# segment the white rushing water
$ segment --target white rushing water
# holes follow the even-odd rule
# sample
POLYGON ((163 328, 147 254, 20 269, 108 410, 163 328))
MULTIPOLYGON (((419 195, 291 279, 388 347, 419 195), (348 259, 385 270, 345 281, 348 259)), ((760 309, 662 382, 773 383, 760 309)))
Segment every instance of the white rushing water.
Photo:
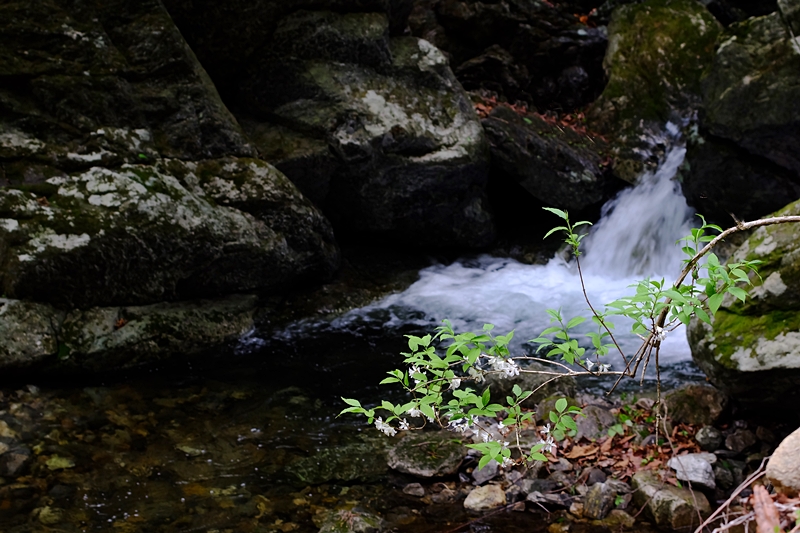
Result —
MULTIPOLYGON (((479 331, 485 323, 494 323, 499 334, 515 329, 515 339, 522 343, 535 337, 550 324, 546 308, 561 308, 566 319, 580 314, 588 316, 588 308, 583 296, 574 262, 568 263, 557 257, 545 265, 526 265, 512 259, 484 256, 472 260, 462 260, 449 265, 432 266, 421 271, 419 280, 402 293, 391 295, 370 308, 412 309, 423 313, 429 323, 436 325, 446 318, 452 321, 457 331, 479 331)), ((645 277, 670 280, 680 271, 682 254, 675 242, 690 232, 693 212, 687 205, 675 177, 686 150, 678 146, 670 150, 657 170, 642 176, 636 186, 625 190, 603 207, 602 217, 584 241, 585 254, 581 261, 589 296, 596 307, 632 292, 629 285, 645 277)), ((670 334, 662 346, 660 362, 665 365, 691 358, 683 327, 670 334)), ((634 352, 640 340, 629 334, 621 334, 622 344, 628 353, 634 352)), ((630 326, 617 319, 617 332, 628 332, 630 326)), ((618 368, 621 359, 611 359, 612 366, 618 368)), ((553 227, 561 221, 553 216, 553 227)))

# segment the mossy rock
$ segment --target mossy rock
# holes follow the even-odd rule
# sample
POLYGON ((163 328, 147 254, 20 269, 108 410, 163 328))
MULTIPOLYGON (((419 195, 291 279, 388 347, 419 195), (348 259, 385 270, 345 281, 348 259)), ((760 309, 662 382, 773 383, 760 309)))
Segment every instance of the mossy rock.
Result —
POLYGON ((648 0, 643 2, 620 6, 614 11, 609 27, 609 43, 604 62, 609 81, 602 94, 586 113, 593 129, 607 134, 614 142, 617 157, 614 167, 615 174, 627 181, 633 181, 644 167, 645 157, 653 148, 650 138, 653 134, 660 136, 663 124, 669 120, 677 122, 679 117, 688 117, 699 108, 701 93, 700 77, 713 60, 716 41, 722 27, 701 3, 693 0, 648 0))
MULTIPOLYGON (((760 278, 752 275, 753 287, 748 290, 750 297, 743 303, 729 295, 724 298, 721 307, 710 325, 694 319, 690 324, 688 334, 694 360, 707 375, 713 384, 748 408, 777 406, 798 397, 797 383, 800 378, 800 312, 800 249, 797 238, 798 229, 795 224, 782 224, 757 229, 733 254, 732 261, 759 259, 760 278)), ((795 215, 800 213, 800 201, 795 201, 775 215, 795 215)))
POLYGON ((287 473, 301 484, 320 484, 336 480, 346 482, 358 481, 362 482, 373 481, 384 475, 387 471, 385 445, 373 443, 355 443, 346 445, 325 448, 312 455, 290 463, 286 468, 287 473))

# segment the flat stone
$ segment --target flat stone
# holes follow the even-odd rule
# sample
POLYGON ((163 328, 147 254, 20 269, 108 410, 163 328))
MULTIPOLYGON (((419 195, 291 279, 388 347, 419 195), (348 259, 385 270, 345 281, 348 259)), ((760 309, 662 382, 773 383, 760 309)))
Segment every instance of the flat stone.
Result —
POLYGON ((693 485, 697 485, 712 490, 716 487, 715 477, 713 471, 712 464, 707 456, 714 457, 713 461, 716 462, 716 457, 711 454, 687 454, 671 458, 666 465, 675 470, 677 478, 682 481, 687 481, 693 485))
POLYGON ((476 485, 482 485, 488 481, 496 477, 499 471, 498 464, 495 460, 491 460, 481 469, 475 469, 471 474, 476 485))
POLYGON ((425 494, 425 490, 423 486, 419 483, 408 483, 403 489, 403 493, 414 496, 419 497, 423 497, 425 494))
POLYGON ((455 474, 463 459, 466 454, 466 448, 462 445, 453 441, 452 433, 445 431, 438 432, 414 432, 406 435, 393 447, 388 452, 388 463, 389 467, 400 472, 426 478, 442 476, 455 474))
POLYGON ((725 447, 730 450, 738 454, 753 446, 757 441, 755 436, 752 431, 745 429, 737 429, 735 432, 725 438, 725 447))
POLYGON ((465 509, 472 511, 485 511, 495 509, 506 505, 506 495, 502 488, 498 485, 485 485, 474 489, 469 493, 464 502, 465 509))

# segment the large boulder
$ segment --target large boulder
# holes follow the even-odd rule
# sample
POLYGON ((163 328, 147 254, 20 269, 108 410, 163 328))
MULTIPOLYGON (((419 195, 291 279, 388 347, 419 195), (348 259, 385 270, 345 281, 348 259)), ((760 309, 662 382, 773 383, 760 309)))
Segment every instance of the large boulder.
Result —
POLYGON ((12 332, 26 312, 34 326, 26 335, 2 336, 0 366, 22 366, 61 353, 98 353, 97 343, 66 345, 62 329, 66 317, 96 307, 111 317, 123 306, 166 306, 161 311, 141 311, 151 316, 144 334, 131 335, 137 328, 115 331, 105 349, 132 355, 138 338, 145 352, 196 354, 199 344, 215 345, 230 340, 250 328, 255 301, 244 296, 243 303, 222 303, 225 318, 213 327, 213 302, 205 318, 186 318, 163 301, 179 301, 190 311, 196 299, 219 299, 235 293, 271 294, 304 280, 322 280, 337 268, 338 252, 329 223, 284 175, 260 158, 158 0, 120 1, 92 4, 47 0, 43 2, 5 2, 0 11, 0 145, 0 282, 8 302, 1 327, 12 332), (176 335, 174 325, 182 324, 186 330, 176 335), (147 349, 155 341, 160 350, 147 349))
MULTIPOLYGON (((734 253, 731 261, 760 259, 759 271, 760 277, 752 277, 754 286, 749 292, 751 297, 743 303, 727 294, 722 305, 710 325, 695 319, 689 324, 688 335, 694 360, 715 386, 728 394, 741 405, 750 409, 763 408, 758 411, 765 416, 770 412, 767 407, 789 405, 800 399, 800 286, 800 245, 797 238, 798 228, 794 223, 758 228, 734 253)), ((775 215, 800 215, 800 201, 796 201, 775 215)))
POLYGON ((687 199, 710 218, 730 222, 729 212, 743 219, 756 218, 778 209, 800 195, 800 89, 800 56, 792 24, 797 19, 800 3, 796 0, 786 0, 779 3, 780 11, 732 25, 720 36, 716 53, 703 83, 703 101, 699 136, 691 141, 683 183, 687 199))
POLYGON ((631 483, 634 489, 633 498, 636 505, 644 508, 646 516, 654 522, 656 526, 667 531, 687 530, 698 525, 700 521, 699 516, 706 517, 710 512, 710 504, 703 493, 670 485, 660 480, 652 471, 638 471, 632 478, 631 483))
POLYGON ((239 117, 264 157, 282 171, 325 212, 339 232, 364 238, 392 238, 424 245, 484 246, 493 240, 494 231, 484 192, 488 176, 488 146, 476 113, 440 51, 424 40, 412 37, 390 37, 388 16, 380 12, 340 13, 329 11, 297 11, 282 18, 262 56, 246 72, 241 83, 239 117))
POLYGON ((482 122, 490 143, 494 170, 518 183, 535 198, 544 203, 575 211, 599 204, 607 198, 611 185, 606 159, 611 150, 604 140, 573 127, 563 127, 553 121, 549 122, 539 115, 528 113, 523 115, 503 105, 494 108, 482 122))
POLYGON ((632 182, 640 174, 648 157, 661 139, 660 132, 668 119, 678 124, 691 116, 700 103, 700 80, 703 70, 712 62, 715 43, 721 27, 701 3, 690 0, 648 0, 644 2, 622 6, 614 11, 609 27, 609 45, 603 62, 609 80, 602 94, 587 113, 592 128, 609 135, 615 141, 617 156, 613 170, 620 177, 632 182))

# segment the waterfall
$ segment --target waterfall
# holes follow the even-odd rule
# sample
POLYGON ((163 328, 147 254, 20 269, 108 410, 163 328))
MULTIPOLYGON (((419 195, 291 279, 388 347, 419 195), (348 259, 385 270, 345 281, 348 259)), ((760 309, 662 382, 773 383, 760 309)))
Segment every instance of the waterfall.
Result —
MULTIPOLYGON (((557 257, 545 265, 524 265, 512 259, 486 256, 429 267, 420 271, 420 279, 403 292, 388 297, 371 307, 393 310, 410 309, 423 313, 428 325, 437 325, 445 318, 450 319, 458 331, 479 331, 485 323, 493 323, 500 332, 515 330, 519 348, 550 325, 546 308, 561 308, 566 319, 579 314, 588 314, 575 265, 557 257)), ((588 294, 596 307, 632 292, 630 285, 638 279, 676 276, 681 266, 681 250, 676 241, 690 232, 692 213, 681 193, 679 185, 674 179, 685 153, 684 147, 671 148, 658 169, 643 175, 636 186, 623 191, 604 206, 601 218, 584 241, 585 256, 581 260, 588 294)), ((662 346, 661 362, 666 364, 691 359, 690 351, 682 327, 673 331, 662 346)), ((630 354, 638 347, 639 338, 622 333, 630 326, 619 318, 617 327, 623 348, 630 354)), ((408 312, 394 314, 396 324, 407 320, 408 312)), ((554 217, 553 226, 560 221, 554 217)))

